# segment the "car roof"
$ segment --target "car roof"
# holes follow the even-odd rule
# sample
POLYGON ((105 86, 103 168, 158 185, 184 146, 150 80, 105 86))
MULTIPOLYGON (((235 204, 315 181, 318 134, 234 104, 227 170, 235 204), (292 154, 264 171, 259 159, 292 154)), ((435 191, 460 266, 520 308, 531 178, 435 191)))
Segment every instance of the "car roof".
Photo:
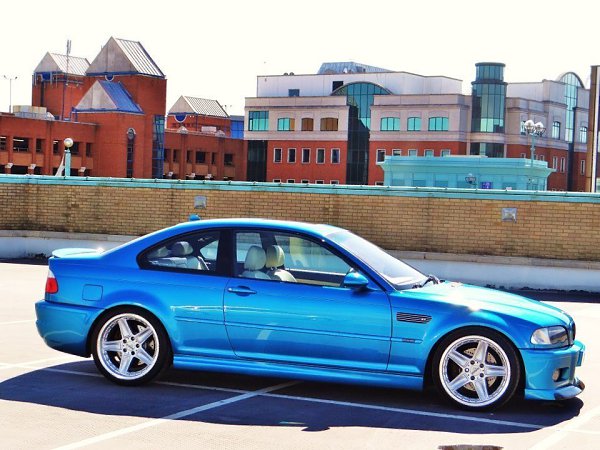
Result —
POLYGON ((233 218, 229 219, 218 219, 198 220, 181 223, 170 228, 170 230, 180 232, 191 231, 196 229, 211 228, 272 228, 281 230, 292 231, 314 234, 324 236, 337 232, 342 231, 342 229, 333 225, 308 223, 304 222, 255 218, 233 218))

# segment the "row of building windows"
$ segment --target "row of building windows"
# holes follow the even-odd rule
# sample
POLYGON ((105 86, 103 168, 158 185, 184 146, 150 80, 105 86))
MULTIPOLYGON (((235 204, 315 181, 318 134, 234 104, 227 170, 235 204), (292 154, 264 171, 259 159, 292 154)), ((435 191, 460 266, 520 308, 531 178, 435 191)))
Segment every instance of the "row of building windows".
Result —
MULTIPOLYGON (((386 149, 377 149, 376 160, 378 162, 384 162, 387 151, 386 149)), ((434 149, 425 149, 423 153, 425 157, 435 157, 434 149)), ((406 156, 419 156, 418 149, 408 149, 406 156)), ((403 154, 402 149, 392 149, 391 156, 402 156, 403 154)), ((451 155, 451 149, 442 149, 440 152, 440 156, 445 157, 451 155)))
MULTIPOLYGON (((198 151, 188 150, 185 154, 186 163, 207 164, 208 159, 207 156, 209 155, 211 165, 217 165, 217 157, 218 153, 202 151, 198 151)), ((168 162, 172 156, 173 162, 179 162, 180 158, 180 149, 164 149, 164 161, 168 162)), ((234 166, 234 155, 231 153, 224 153, 224 166, 234 166)))
MULTIPOLYGON (((311 161, 311 157, 312 149, 308 148, 301 148, 301 162, 308 165, 311 161)), ((340 148, 334 148, 330 150, 330 156, 329 161, 333 164, 340 164, 340 148)), ((326 150, 323 148, 317 148, 316 153, 315 162, 318 164, 324 164, 326 159, 326 150)), ((297 148, 287 148, 287 163, 296 163, 297 159, 297 148)), ((273 159, 273 163, 281 163, 283 159, 283 148, 274 148, 273 159)))
MULTIPOLYGON (((45 146, 45 139, 37 139, 22 137, 13 137, 13 152, 18 153, 29 153, 31 150, 31 140, 35 141, 35 153, 42 154, 45 146)), ((80 149, 83 143, 78 142, 74 142, 70 150, 71 155, 76 156, 80 156, 80 149)), ((53 140, 53 154, 59 155, 62 147, 58 140, 53 140)), ((0 136, 0 151, 7 151, 7 140, 6 136, 0 136)), ((87 158, 92 156, 92 143, 85 143, 85 154, 87 158)))
MULTIPOLYGON (((553 121, 551 129, 550 136, 553 139, 561 139, 561 121, 553 121)), ((579 131, 578 142, 587 143, 587 134, 588 130, 587 126, 581 125, 579 131)), ((523 135, 527 134, 525 128, 525 121, 521 121, 521 125, 520 132, 523 135)), ((565 140, 569 141, 568 137, 569 136, 565 135, 565 140)))
MULTIPOLYGON (((275 183, 281 183, 283 182, 293 184, 291 183, 296 183, 296 179, 286 179, 284 182, 283 180, 278 178, 274 178, 273 181, 275 183)), ((314 184, 325 184, 325 180, 321 179, 314 180, 314 184)), ((308 184, 312 182, 308 179, 302 179, 301 178, 300 183, 304 184, 308 184)), ((336 185, 339 184, 339 180, 330 180, 328 184, 336 185)))

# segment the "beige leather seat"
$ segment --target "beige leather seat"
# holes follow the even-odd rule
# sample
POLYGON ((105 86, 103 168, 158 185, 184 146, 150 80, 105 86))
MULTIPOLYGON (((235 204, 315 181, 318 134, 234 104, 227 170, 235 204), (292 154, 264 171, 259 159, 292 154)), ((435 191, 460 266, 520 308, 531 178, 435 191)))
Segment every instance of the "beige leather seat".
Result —
POLYGON ((244 266, 244 272, 242 272, 241 277, 247 278, 262 279, 270 279, 270 277, 265 273, 261 270, 265 267, 266 257, 265 251, 261 247, 257 246, 251 246, 248 251, 245 259, 244 266))
POLYGON ((283 268, 285 261, 285 257, 283 249, 277 245, 272 245, 267 248, 266 257, 266 266, 268 269, 267 274, 271 279, 289 282, 296 282, 295 277, 289 272, 283 268))
POLYGON ((171 251, 172 259, 176 267, 180 267, 185 268, 201 270, 207 270, 208 268, 205 262, 199 258, 192 255, 193 251, 193 247, 186 241, 181 241, 173 244, 171 251))

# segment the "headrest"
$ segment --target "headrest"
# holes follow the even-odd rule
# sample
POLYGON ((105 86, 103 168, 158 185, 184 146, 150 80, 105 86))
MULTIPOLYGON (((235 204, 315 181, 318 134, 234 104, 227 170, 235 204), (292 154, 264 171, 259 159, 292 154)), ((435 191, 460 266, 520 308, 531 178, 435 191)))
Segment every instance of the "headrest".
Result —
POLYGON ((193 253, 193 249, 191 245, 187 242, 185 241, 180 241, 182 242, 177 242, 172 245, 171 251, 173 256, 180 257, 189 255, 193 253))
POLYGON ((266 259, 265 251, 261 247, 257 246, 251 246, 249 249, 245 259, 244 268, 248 270, 254 271, 262 269, 265 265, 266 259))
POLYGON ((285 258, 283 249, 277 245, 272 245, 267 248, 266 255, 266 267, 271 268, 276 268, 284 265, 284 260, 285 258))
POLYGON ((154 250, 148 254, 148 258, 152 259, 157 258, 163 258, 169 256, 170 252, 169 251, 166 247, 163 246, 159 248, 155 250, 154 250))

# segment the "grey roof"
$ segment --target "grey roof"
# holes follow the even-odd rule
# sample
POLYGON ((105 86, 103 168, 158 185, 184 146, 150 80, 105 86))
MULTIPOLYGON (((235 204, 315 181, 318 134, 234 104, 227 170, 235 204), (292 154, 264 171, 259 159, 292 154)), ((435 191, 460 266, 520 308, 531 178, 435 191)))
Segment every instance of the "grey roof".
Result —
POLYGON ((327 62, 322 64, 318 72, 319 75, 330 74, 357 73, 372 73, 391 72, 390 70, 386 69, 355 62, 350 61, 348 62, 327 62))
POLYGON ((165 76, 144 48, 140 42, 136 41, 132 41, 111 37, 107 43, 93 61, 87 71, 87 75, 110 74, 142 74, 164 78, 165 76))
POLYGON ((225 118, 230 117, 217 100, 213 100, 187 96, 181 96, 171 108, 168 114, 197 114, 218 117, 223 117, 225 118))
POLYGON ((36 73, 50 72, 67 73, 73 75, 77 75, 84 76, 90 64, 86 58, 71 56, 47 52, 34 71, 36 73))

